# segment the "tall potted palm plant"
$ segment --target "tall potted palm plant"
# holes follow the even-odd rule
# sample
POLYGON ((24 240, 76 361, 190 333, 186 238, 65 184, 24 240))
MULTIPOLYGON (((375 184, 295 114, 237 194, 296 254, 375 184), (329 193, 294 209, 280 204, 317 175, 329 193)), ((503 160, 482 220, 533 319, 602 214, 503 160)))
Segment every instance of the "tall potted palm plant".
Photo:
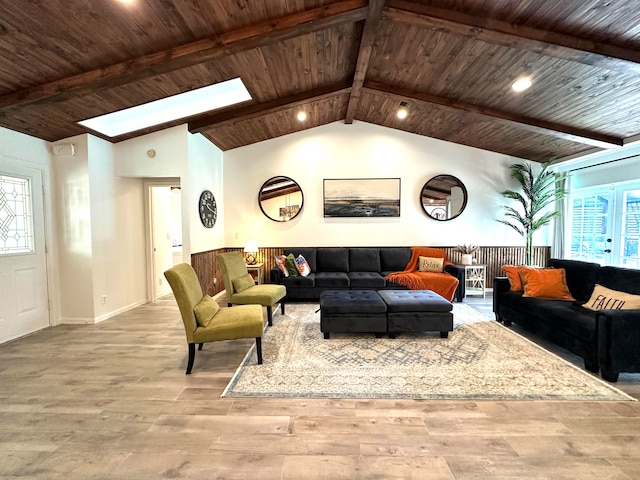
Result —
POLYGON ((563 179, 566 175, 557 175, 547 169, 551 162, 546 162, 536 174, 529 163, 514 164, 509 167, 511 177, 517 181, 520 187, 520 191, 510 190, 501 191, 501 195, 506 198, 517 202, 516 208, 506 205, 504 207, 507 220, 498 220, 499 222, 512 228, 525 238, 525 260, 527 265, 533 265, 533 234, 543 226, 547 224, 554 218, 560 216, 563 212, 556 210, 550 210, 546 208, 555 201, 564 197, 567 193, 564 188, 556 186, 556 181, 563 179))

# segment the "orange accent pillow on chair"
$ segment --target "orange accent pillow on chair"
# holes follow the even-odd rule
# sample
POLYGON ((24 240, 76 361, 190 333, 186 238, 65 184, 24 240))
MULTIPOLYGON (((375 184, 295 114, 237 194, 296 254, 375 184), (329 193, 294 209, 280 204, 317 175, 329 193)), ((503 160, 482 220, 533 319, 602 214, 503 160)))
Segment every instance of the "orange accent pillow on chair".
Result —
POLYGON ((565 269, 561 268, 542 269, 526 267, 519 267, 521 277, 524 289, 523 297, 533 297, 575 301, 568 288, 566 281, 565 269))

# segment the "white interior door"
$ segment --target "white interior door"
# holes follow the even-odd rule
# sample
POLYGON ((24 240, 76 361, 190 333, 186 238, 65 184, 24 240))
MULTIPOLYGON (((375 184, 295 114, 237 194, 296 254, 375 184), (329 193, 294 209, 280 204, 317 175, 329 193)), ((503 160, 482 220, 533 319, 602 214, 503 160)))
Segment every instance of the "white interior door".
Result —
POLYGON ((40 330, 50 325, 47 280, 42 172, 36 169, 20 167, 11 167, 0 171, 0 343, 40 330))

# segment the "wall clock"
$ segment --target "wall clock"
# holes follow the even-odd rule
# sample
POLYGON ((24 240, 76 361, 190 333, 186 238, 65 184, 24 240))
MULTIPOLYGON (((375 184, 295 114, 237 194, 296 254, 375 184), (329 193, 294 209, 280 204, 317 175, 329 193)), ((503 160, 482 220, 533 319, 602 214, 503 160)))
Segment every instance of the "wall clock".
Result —
POLYGON ((214 196, 210 190, 204 190, 201 194, 199 201, 199 214, 202 224, 207 228, 212 228, 215 224, 217 217, 217 209, 216 202, 214 196))

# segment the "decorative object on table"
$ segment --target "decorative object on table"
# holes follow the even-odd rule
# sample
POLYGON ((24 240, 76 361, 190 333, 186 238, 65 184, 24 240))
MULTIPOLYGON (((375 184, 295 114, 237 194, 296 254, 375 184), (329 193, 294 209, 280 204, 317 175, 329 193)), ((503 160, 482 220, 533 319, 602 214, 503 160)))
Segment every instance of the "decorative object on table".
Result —
POLYGON ((420 202, 424 211, 430 218, 441 221, 451 220, 459 216, 466 207, 468 195, 465 185, 457 178, 451 175, 437 175, 426 182, 421 191, 420 198, 420 202))
POLYGON ((248 240, 244 248, 245 260, 246 264, 251 265, 255 265, 257 262, 257 255, 259 250, 257 244, 255 240, 248 240))
POLYGON ((563 212, 556 210, 548 210, 549 205, 553 204, 556 200, 562 199, 567 193, 566 189, 557 187, 555 183, 567 176, 563 174, 556 174, 548 170, 550 162, 543 164, 539 172, 534 173, 530 164, 526 163, 514 164, 510 166, 511 177, 517 181, 520 187, 520 191, 510 190, 501 191, 501 195, 508 199, 514 200, 520 205, 519 209, 505 205, 505 215, 509 220, 496 220, 499 222, 510 227, 520 234, 525 240, 525 265, 533 265, 533 233, 547 224, 554 218, 560 216, 563 212))
POLYGON ((447 340, 441 339, 439 332, 403 334, 397 338, 377 338, 367 333, 335 333, 326 341, 319 327, 318 304, 293 303, 288 305, 288 311, 273 327, 266 330, 263 344, 266 363, 259 367, 255 365, 254 346, 247 355, 223 393, 222 397, 239 397, 408 399, 513 400, 629 401, 633 398, 476 311, 464 303, 453 304, 454 328, 447 340))
POLYGON ((400 178, 363 178, 361 179, 324 179, 323 187, 324 203, 324 217, 400 217, 400 178))
POLYGON ((258 197, 260 208, 264 215, 273 221, 282 222, 286 222, 295 218, 300 212, 304 203, 304 197, 301 187, 293 180, 289 177, 283 176, 277 176, 269 179, 261 186, 258 197))
POLYGON ((217 207, 216 202, 214 196, 212 192, 208 190, 204 190, 201 194, 199 200, 198 208, 201 221, 203 225, 207 228, 211 228, 214 226, 217 219, 217 207))
POLYGON ((462 244, 457 246, 453 249, 456 252, 461 254, 461 261, 460 261, 462 265, 468 266, 473 264, 473 254, 479 250, 478 246, 462 244))

